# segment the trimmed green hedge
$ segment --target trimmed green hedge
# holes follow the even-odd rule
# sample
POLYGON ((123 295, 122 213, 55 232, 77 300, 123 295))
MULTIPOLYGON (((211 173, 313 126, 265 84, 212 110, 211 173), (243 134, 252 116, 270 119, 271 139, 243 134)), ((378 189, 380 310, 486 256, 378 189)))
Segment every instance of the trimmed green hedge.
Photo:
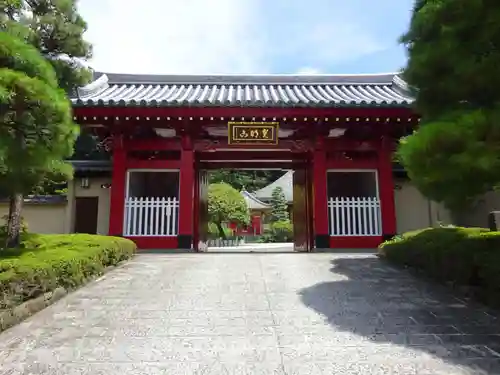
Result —
POLYGON ((500 232, 492 232, 487 229, 475 228, 447 227, 449 228, 429 228, 404 234, 384 243, 379 246, 379 255, 391 262, 418 270, 431 277, 441 282, 450 282, 455 285, 474 287, 478 297, 491 304, 500 305, 500 232))
POLYGON ((106 267, 114 265, 133 256, 137 247, 132 241, 121 238, 105 236, 81 234, 59 234, 49 235, 29 234, 24 236, 21 250, 0 250, 0 310, 12 307, 47 292, 52 291, 59 287, 70 289, 74 288, 84 283, 92 277, 101 274, 106 267))

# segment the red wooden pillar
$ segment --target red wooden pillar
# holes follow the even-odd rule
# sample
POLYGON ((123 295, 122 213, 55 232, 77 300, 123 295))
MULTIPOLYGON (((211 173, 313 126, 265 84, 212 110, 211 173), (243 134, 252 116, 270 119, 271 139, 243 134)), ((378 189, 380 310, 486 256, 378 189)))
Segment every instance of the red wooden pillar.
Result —
POLYGON ((200 194, 201 188, 200 184, 199 171, 199 167, 196 161, 194 161, 194 172, 193 190, 194 188, 193 197, 193 249, 199 252, 200 235, 199 231, 200 221, 200 214, 199 216, 200 208, 200 194))
POLYGON ((191 249, 193 241, 193 227, 194 197, 195 174, 194 167, 194 153, 191 138, 186 134, 182 139, 181 159, 179 185, 179 220, 178 243, 178 249, 191 249))
POLYGON ((313 201, 314 223, 314 231, 315 247, 319 249, 330 247, 330 238, 328 224, 328 207, 327 202, 328 198, 327 189, 327 178, 326 153, 323 142, 319 142, 313 152, 313 171, 312 175, 313 181, 313 201))
POLYGON ((381 144, 379 152, 378 180, 381 205, 382 235, 384 240, 390 238, 396 234, 396 214, 394 196, 394 187, 392 165, 392 149, 391 144, 388 140, 384 139, 381 144))
POLYGON ((112 179, 110 195, 110 210, 108 235, 122 236, 123 234, 126 187, 126 163, 127 155, 126 150, 124 147, 122 136, 118 135, 113 138, 112 171, 112 179))

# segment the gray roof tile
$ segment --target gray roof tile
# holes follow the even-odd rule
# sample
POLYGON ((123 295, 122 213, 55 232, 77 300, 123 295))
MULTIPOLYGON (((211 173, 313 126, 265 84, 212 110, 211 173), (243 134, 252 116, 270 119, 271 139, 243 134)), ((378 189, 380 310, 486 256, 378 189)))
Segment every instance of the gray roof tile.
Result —
POLYGON ((287 171, 285 174, 270 184, 252 193, 254 196, 261 200, 265 200, 270 201, 272 198, 272 193, 277 187, 281 187, 285 196, 286 202, 293 202, 293 171, 287 171))
POLYGON ((413 100, 405 83, 395 74, 357 75, 206 75, 193 75, 189 76, 179 75, 162 76, 154 75, 97 74, 95 80, 87 86, 78 89, 78 96, 72 99, 74 105, 87 106, 193 106, 207 107, 214 106, 253 107, 302 107, 361 106, 390 106, 405 107, 410 105, 413 100))
POLYGON ((244 190, 240 192, 246 203, 248 208, 251 209, 257 210, 258 209, 267 209, 271 208, 271 205, 263 202, 261 201, 256 197, 252 194, 244 190))

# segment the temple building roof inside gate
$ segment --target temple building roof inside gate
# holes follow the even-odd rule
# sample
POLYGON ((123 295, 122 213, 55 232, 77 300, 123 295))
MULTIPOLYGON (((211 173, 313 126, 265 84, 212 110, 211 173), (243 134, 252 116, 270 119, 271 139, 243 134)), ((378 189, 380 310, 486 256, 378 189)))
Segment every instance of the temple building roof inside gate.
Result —
POLYGON ((71 100, 75 106, 99 106, 180 107, 184 106, 215 107, 223 106, 230 107, 375 107, 408 107, 414 101, 405 82, 396 74, 340 75, 140 75, 95 73, 93 82, 77 90, 77 95, 71 100))
POLYGON ((251 210, 261 210, 270 209, 271 205, 260 200, 252 194, 245 190, 242 190, 241 193, 246 203, 248 208, 251 210))
POLYGON ((283 190, 284 196, 288 203, 293 202, 293 173, 295 173, 291 170, 288 171, 282 176, 270 184, 258 190, 253 192, 253 195, 259 199, 265 201, 270 201, 272 198, 272 194, 275 189, 279 187, 283 190))

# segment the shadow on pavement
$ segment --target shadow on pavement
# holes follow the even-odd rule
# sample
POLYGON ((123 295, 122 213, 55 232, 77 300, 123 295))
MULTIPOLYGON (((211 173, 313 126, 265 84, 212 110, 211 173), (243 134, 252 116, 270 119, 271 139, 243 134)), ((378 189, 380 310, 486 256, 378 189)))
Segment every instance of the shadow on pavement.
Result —
POLYGON ((460 298, 455 296, 445 287, 417 279, 404 270, 399 270, 374 257, 353 258, 338 258, 332 261, 334 281, 316 284, 300 291, 301 300, 307 306, 324 316, 332 327, 337 331, 351 332, 381 344, 394 344, 425 352, 452 364, 461 365, 473 373, 500 374, 500 320, 497 313, 479 304, 465 302, 460 298))

